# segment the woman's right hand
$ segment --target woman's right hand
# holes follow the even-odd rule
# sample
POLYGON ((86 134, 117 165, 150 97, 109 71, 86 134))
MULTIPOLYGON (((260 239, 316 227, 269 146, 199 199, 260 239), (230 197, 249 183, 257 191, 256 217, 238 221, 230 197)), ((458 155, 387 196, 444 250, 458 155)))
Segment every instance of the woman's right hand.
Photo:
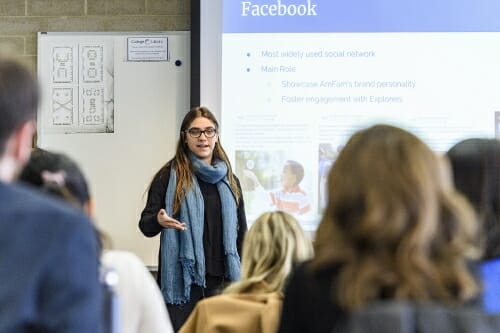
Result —
POLYGON ((157 215, 157 220, 160 225, 165 228, 170 229, 175 229, 183 231, 187 228, 185 223, 182 223, 175 219, 171 217, 166 213, 165 209, 160 209, 160 210, 157 215))

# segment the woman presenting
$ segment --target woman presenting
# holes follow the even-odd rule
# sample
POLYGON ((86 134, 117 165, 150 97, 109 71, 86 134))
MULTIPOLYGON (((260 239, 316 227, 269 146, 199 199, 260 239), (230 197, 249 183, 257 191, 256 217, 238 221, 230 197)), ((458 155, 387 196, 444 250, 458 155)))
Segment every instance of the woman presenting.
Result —
POLYGON ((162 167, 154 177, 150 185, 146 206, 142 212, 138 227, 145 236, 152 237, 161 232, 158 279, 175 331, 180 328, 200 299, 216 294, 224 288, 227 282, 238 280, 240 276, 240 250, 247 227, 239 181, 233 173, 228 158, 219 141, 218 131, 219 125, 213 114, 206 107, 196 107, 186 114, 181 125, 180 134, 175 156, 162 167))

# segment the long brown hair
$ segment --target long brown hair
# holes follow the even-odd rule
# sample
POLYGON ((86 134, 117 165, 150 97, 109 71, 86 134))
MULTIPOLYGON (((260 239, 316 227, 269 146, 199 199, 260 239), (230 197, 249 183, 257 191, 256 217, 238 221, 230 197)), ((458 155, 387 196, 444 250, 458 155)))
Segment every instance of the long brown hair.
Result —
MULTIPOLYGON (((217 132, 219 132, 219 125, 214 115, 206 107, 200 106, 191 109, 185 116, 181 124, 175 156, 170 160, 158 171, 157 175, 166 177, 166 171, 169 167, 174 168, 177 173, 177 182, 173 207, 174 214, 179 211, 181 203, 186 192, 192 185, 192 179, 193 173, 191 163, 189 157, 189 149, 185 141, 185 132, 196 118, 201 117, 207 118, 214 123, 217 132)), ((217 158, 225 162, 228 170, 226 175, 237 202, 241 199, 241 192, 238 186, 229 160, 221 144, 220 135, 214 147, 213 157, 217 158)))
POLYGON ((347 310, 352 310, 380 298, 416 300, 430 300, 450 303, 463 301, 477 295, 477 285, 466 264, 467 259, 478 257, 476 225, 474 214, 468 202, 453 188, 449 173, 443 171, 444 166, 436 154, 417 137, 401 129, 385 125, 377 125, 354 134, 339 155, 329 175, 328 184, 328 203, 318 230, 315 246, 316 256, 311 265, 312 269, 317 272, 333 265, 340 267, 339 275, 332 280, 332 292, 335 302, 347 310))

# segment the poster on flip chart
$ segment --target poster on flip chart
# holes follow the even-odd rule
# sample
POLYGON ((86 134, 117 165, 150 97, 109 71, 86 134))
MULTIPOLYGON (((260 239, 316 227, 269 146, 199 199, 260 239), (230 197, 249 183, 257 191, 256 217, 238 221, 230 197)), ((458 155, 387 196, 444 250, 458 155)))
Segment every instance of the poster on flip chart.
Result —
POLYGON ((44 114, 44 128, 47 132, 68 133, 114 133, 114 78, 113 45, 105 40, 93 43, 57 42, 49 45, 49 62, 51 77, 49 84, 50 98, 50 105, 49 114, 44 114))

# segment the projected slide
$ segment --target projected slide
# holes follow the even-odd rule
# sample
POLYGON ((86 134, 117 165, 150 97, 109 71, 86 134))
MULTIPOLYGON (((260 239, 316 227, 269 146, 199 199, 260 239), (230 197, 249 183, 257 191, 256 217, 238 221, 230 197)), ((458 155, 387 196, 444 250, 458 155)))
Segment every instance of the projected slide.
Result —
POLYGON ((224 144, 233 159, 237 175, 242 181, 250 220, 262 211, 275 208, 289 210, 298 217, 304 226, 314 229, 326 200, 324 188, 327 172, 348 137, 356 130, 377 123, 387 123, 403 127, 418 135, 436 151, 445 151, 456 142, 466 137, 496 137, 500 133, 500 22, 494 13, 500 13, 500 5, 493 1, 423 1, 402 3, 394 0, 378 1, 347 1, 323 0, 279 1, 224 1, 223 16, 221 114, 224 144), (302 175, 290 175, 289 161, 299 164, 304 170, 302 175))

